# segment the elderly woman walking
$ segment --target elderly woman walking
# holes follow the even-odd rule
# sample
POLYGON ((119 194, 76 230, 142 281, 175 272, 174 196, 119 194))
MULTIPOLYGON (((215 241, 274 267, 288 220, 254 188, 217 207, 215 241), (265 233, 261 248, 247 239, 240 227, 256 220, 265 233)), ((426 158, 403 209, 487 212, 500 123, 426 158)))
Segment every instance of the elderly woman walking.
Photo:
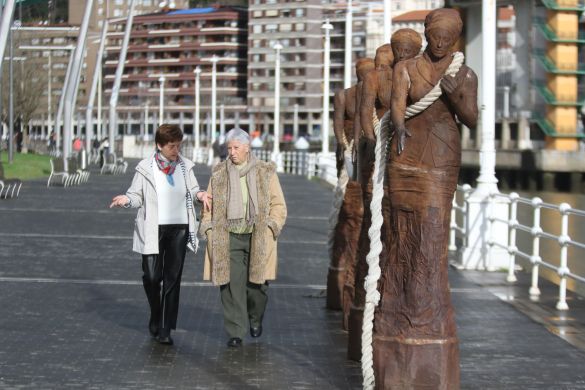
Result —
POLYGON ((184 135, 178 126, 163 124, 156 131, 155 140, 157 148, 154 154, 139 163, 131 185, 126 194, 114 197, 110 207, 138 208, 132 249, 142 255, 143 284, 150 307, 149 332, 162 344, 172 345, 171 329, 175 329, 178 314, 180 286, 183 267, 187 247, 195 251, 198 245, 196 234, 198 224, 193 204, 194 198, 203 203, 206 208, 210 208, 210 198, 205 191, 201 191, 194 173, 194 164, 180 154, 180 145, 184 135))
POLYGON ((208 191, 213 197, 213 204, 210 212, 204 210, 199 231, 207 236, 207 247, 205 259, 204 278, 219 286, 224 317, 224 325, 229 336, 228 347, 240 347, 249 325, 251 337, 259 337, 262 333, 262 321, 267 303, 268 280, 275 279, 277 255, 276 248, 277 239, 285 222, 287 212, 284 198, 274 164, 257 160, 250 152, 250 136, 244 131, 237 128, 228 132, 226 136, 228 159, 216 165, 213 170, 208 191))

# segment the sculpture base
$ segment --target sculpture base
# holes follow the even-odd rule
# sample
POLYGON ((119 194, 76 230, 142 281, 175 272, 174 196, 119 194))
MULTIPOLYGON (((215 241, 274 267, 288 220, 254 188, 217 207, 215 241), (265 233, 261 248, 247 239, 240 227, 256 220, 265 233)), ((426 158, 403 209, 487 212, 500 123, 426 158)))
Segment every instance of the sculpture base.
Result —
POLYGON ((356 361, 360 361, 362 356, 361 345, 362 330, 363 316, 364 307, 356 307, 352 305, 350 309, 348 321, 348 359, 356 361))
POLYGON ((330 266, 327 278, 327 288, 326 305, 327 309, 336 310, 342 310, 342 301, 343 291, 345 283, 345 276, 346 270, 343 268, 331 268, 330 266))
POLYGON ((374 354, 373 359, 376 385, 376 389, 422 389, 457 390, 460 386, 460 374, 458 341, 456 337, 437 339, 386 337, 381 337, 374 335, 373 348, 374 354))

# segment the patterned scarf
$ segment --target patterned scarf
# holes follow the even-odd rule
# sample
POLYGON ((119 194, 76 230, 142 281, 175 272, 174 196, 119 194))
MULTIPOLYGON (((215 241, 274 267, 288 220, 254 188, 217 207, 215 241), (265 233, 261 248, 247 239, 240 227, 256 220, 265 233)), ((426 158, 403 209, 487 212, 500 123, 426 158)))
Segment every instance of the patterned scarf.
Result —
POLYGON ((228 226, 233 227, 253 226, 255 222, 256 212, 258 205, 257 182, 256 171, 255 167, 257 161, 254 155, 250 153, 247 164, 240 170, 227 158, 228 186, 228 205, 227 212, 228 226), (248 188, 248 207, 244 211, 240 178, 246 176, 246 181, 248 188))
POLYGON ((176 167, 180 160, 180 156, 176 161, 170 161, 163 157, 159 149, 155 154, 155 160, 158 167, 166 176, 168 183, 172 186, 174 186, 174 182, 173 175, 175 171, 176 167))
MULTIPOLYGON (((186 205, 188 213, 195 215, 192 195, 189 189, 187 179, 186 166, 183 160, 179 158, 178 161, 181 167, 185 183, 186 189, 186 205)), ((193 246, 195 252, 197 252, 199 242, 194 231, 191 231, 191 229, 188 229, 189 236, 188 240, 193 246)))

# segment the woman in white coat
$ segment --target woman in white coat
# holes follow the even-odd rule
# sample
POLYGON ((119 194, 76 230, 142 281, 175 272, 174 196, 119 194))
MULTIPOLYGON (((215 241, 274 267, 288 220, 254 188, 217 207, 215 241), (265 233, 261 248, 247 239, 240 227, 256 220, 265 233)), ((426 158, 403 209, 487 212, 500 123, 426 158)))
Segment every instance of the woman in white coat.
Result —
POLYGON ((178 312, 181 277, 187 247, 195 251, 198 245, 196 234, 198 224, 192 199, 196 199, 209 209, 211 198, 205 191, 201 191, 194 173, 194 163, 179 154, 183 134, 179 126, 163 124, 157 129, 155 137, 157 149, 153 155, 141 161, 138 165, 131 185, 126 194, 114 197, 110 207, 138 208, 133 241, 133 251, 142 254, 143 284, 150 307, 149 332, 162 344, 172 345, 171 329, 175 329, 178 312))

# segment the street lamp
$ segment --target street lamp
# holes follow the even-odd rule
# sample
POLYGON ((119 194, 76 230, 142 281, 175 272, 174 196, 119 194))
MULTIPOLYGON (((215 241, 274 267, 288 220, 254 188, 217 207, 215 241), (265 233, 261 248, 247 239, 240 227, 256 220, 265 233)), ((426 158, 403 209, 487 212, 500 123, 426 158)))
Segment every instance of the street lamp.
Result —
POLYGON ((217 90, 217 63, 220 59, 215 55, 211 58, 212 66, 212 71, 211 102, 211 143, 209 149, 209 154, 208 165, 212 165, 213 161, 213 144, 216 138, 215 132, 216 132, 216 119, 217 90))
POLYGON ((163 124, 164 123, 163 119, 164 99, 164 89, 165 77, 161 76, 159 79, 159 126, 163 124))
POLYGON ((352 60, 352 22, 353 24, 352 15, 352 0, 348 0, 347 5, 346 17, 345 26, 345 47, 344 70, 344 89, 350 88, 351 84, 352 60))
POLYGON ((326 21, 322 26, 325 31, 324 54, 324 71, 323 102, 322 125, 322 153, 329 153, 329 106, 330 74, 330 31, 333 27, 327 18, 326 21))
POLYGON ((200 66, 197 66, 194 71, 195 79, 195 101, 194 124, 195 146, 196 154, 200 147, 200 80, 201 70, 200 66))
POLYGON ((272 159, 276 164, 278 173, 283 171, 282 163, 282 159, 279 148, 280 136, 280 52, 283 47, 278 41, 274 46, 275 52, 275 65, 274 100, 274 135, 272 159))

